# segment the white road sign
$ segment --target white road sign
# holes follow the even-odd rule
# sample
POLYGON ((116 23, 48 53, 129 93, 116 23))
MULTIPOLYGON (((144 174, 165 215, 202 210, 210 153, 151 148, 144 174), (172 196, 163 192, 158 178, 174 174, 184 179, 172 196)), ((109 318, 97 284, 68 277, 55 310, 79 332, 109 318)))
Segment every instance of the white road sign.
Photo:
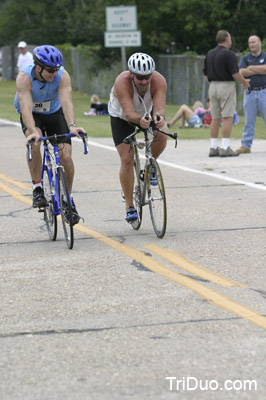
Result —
POLYGON ((137 47, 141 46, 141 31, 135 31, 129 32, 105 32, 105 47, 137 47))
POLYGON ((119 7, 106 7, 106 29, 108 32, 113 31, 130 31, 137 30, 137 15, 136 6, 121 6, 119 7))

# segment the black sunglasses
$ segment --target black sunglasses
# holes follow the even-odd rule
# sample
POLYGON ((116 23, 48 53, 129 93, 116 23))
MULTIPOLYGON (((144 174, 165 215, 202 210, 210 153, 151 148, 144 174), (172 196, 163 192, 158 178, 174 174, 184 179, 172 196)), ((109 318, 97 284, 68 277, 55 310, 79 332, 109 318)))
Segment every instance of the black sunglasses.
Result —
POLYGON ((137 74, 133 75, 137 78, 137 80, 141 81, 144 80, 149 80, 151 78, 152 74, 146 75, 135 75, 137 74))
POLYGON ((59 70, 59 66, 58 68, 45 68, 45 70, 49 73, 54 73, 58 71, 59 70))

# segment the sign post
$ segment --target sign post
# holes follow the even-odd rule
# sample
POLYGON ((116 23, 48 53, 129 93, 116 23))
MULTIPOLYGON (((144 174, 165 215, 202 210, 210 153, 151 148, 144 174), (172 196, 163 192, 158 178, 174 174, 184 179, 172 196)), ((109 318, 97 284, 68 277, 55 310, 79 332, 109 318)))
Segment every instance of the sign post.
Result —
POLYGON ((141 46, 141 31, 137 31, 137 13, 136 6, 121 6, 117 7, 106 7, 106 30, 104 37, 105 43, 105 47, 121 47, 122 68, 126 71, 126 47, 137 47, 141 46))
POLYGON ((122 69, 124 72, 127 68, 126 57, 126 49, 124 45, 122 48, 121 46, 121 53, 122 65, 122 69))

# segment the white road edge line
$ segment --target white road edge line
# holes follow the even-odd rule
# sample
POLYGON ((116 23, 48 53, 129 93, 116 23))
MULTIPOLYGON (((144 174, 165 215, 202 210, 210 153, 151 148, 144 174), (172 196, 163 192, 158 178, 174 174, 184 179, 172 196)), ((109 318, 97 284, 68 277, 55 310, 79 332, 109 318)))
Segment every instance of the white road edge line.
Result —
POLYGON ((11 120, 0 119, 0 123, 4 123, 9 125, 13 125, 19 127, 21 127, 21 124, 16 122, 10 121, 11 120))
MULTIPOLYGON (((199 174, 207 176, 229 182, 242 185, 256 189, 262 190, 266 191, 266 186, 260 184, 256 184, 249 182, 228 177, 223 176, 218 174, 205 171, 202 171, 194 169, 173 163, 162 160, 158 160, 159 164, 161 164, 172 168, 177 169, 196 174, 199 174)), ((93 141, 88 140, 88 144, 92 146, 98 147, 110 151, 116 151, 115 147, 110 146, 101 144, 93 141)), ((0 119, 0 123, 12 124, 15 126, 22 126, 18 123, 11 121, 3 119, 0 119)), ((142 156, 140 157, 144 158, 146 157, 142 156)), ((77 140, 79 139, 74 139, 77 140)))
MULTIPOLYGON (((216 178, 233 183, 234 183, 247 186, 253 188, 262 190, 266 191, 266 186, 264 186, 260 184, 256 184, 224 176, 218 174, 205 171, 202 171, 194 169, 173 163, 162 160, 158 160, 159 164, 160 164, 173 168, 181 170, 192 173, 200 174, 211 177, 216 178)), ((104 145, 96 142, 88 141, 88 144, 97 147, 103 148, 110 151, 116 151, 115 147, 104 145)), ((141 159, 146 157, 141 155, 141 159)))

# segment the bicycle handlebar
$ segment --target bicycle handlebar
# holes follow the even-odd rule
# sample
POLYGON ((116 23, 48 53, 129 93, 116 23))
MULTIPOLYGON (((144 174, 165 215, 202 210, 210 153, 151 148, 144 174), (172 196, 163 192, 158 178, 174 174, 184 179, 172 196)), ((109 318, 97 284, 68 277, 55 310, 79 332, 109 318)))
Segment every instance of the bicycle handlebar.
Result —
MULTIPOLYGON (((177 140, 178 134, 176 133, 172 134, 161 129, 157 127, 154 121, 152 120, 150 124, 150 127, 154 130, 156 130, 162 133, 175 140, 175 149, 177 146, 177 140)), ((140 132, 142 131, 143 132, 147 131, 147 129, 137 126, 135 131, 131 134, 126 137, 123 141, 124 143, 129 144, 132 142, 134 136, 140 132)), ((156 116, 157 121, 161 120, 160 119, 160 113, 157 113, 156 116)), ((145 116, 145 119, 149 120, 149 116, 147 113, 145 116)))
POLYGON ((32 160, 32 145, 34 142, 34 140, 32 139, 28 142, 27 146, 28 152, 28 162, 31 162, 32 160))
MULTIPOLYGON (((65 133, 67 134, 63 134, 57 135, 57 134, 49 136, 44 136, 39 138, 38 141, 41 141, 52 140, 56 142, 58 138, 71 138, 76 136, 76 135, 69 133, 65 133)), ((87 133, 79 132, 79 134, 83 142, 84 148, 84 154, 86 154, 88 153, 88 149, 87 138, 88 137, 87 133)), ((35 141, 34 139, 30 139, 27 145, 28 151, 28 161, 31 162, 32 160, 32 145, 35 141)))

